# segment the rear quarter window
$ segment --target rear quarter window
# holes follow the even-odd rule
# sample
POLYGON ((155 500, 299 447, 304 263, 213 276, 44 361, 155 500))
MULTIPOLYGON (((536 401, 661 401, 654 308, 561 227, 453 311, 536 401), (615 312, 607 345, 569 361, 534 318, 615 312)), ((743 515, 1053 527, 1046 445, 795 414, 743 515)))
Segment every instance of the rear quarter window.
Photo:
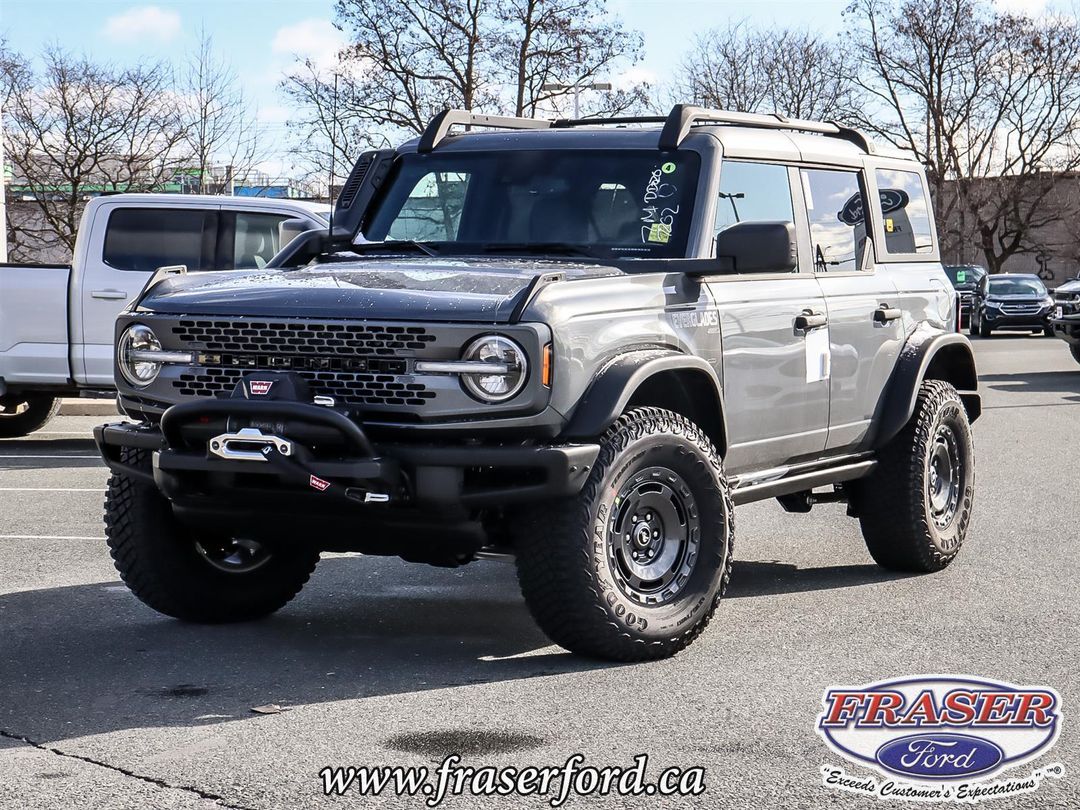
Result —
POLYGON ((886 252, 890 254, 930 254, 934 252, 934 237, 928 201, 920 174, 916 172, 887 169, 876 169, 876 177, 881 205, 886 252))

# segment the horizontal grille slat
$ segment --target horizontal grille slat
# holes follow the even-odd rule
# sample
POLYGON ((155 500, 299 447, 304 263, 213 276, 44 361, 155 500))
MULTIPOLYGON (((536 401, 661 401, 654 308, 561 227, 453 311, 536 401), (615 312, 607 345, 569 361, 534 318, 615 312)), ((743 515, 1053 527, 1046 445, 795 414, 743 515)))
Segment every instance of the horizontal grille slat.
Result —
POLYGON ((423 326, 305 321, 251 321, 208 319, 183 319, 172 330, 174 335, 185 347, 210 351, 361 355, 389 355, 404 351, 419 351, 437 339, 423 326))
MULTIPOLYGON (((429 390, 423 383, 407 381, 396 375, 360 373, 298 371, 308 383, 313 395, 332 396, 338 404, 376 406, 420 406, 437 395, 429 390)), ((172 384, 183 396, 221 397, 229 395, 247 371, 237 368, 201 367, 181 374, 172 384)))

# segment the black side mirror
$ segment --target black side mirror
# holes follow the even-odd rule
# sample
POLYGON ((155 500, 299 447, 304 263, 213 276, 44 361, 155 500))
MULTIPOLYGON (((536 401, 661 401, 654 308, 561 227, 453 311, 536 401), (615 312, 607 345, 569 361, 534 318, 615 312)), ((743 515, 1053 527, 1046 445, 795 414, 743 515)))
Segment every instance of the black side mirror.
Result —
POLYGON ((738 222, 716 236, 716 259, 730 261, 732 266, 728 273, 792 272, 797 267, 796 241, 794 223, 787 221, 763 222, 738 222))

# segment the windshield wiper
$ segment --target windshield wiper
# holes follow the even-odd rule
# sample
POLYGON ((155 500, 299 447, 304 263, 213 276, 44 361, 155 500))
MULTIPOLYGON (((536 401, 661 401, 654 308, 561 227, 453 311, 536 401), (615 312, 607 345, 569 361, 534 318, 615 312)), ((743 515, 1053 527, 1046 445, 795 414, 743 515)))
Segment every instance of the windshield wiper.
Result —
POLYGON ((440 255, 440 251, 435 248, 429 243, 420 242, 413 240, 388 240, 380 242, 366 242, 353 245, 350 250, 357 253, 382 252, 380 251, 397 252, 404 249, 412 249, 432 257, 440 255))
POLYGON ((520 242, 516 243, 508 242, 500 242, 498 243, 485 243, 477 246, 476 250, 482 254, 515 253, 568 256, 596 259, 600 257, 583 247, 567 243, 557 242, 531 243, 520 242))

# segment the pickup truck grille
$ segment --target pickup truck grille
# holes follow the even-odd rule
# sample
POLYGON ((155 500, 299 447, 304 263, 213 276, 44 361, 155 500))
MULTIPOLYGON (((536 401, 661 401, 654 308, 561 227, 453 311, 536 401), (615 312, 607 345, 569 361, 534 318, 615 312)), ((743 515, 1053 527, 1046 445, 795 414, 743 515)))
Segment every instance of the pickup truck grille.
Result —
POLYGON ((211 319, 182 319, 171 331, 185 347, 210 351, 300 354, 389 356, 404 351, 418 351, 437 339, 423 326, 377 325, 341 322, 227 320, 211 319))

